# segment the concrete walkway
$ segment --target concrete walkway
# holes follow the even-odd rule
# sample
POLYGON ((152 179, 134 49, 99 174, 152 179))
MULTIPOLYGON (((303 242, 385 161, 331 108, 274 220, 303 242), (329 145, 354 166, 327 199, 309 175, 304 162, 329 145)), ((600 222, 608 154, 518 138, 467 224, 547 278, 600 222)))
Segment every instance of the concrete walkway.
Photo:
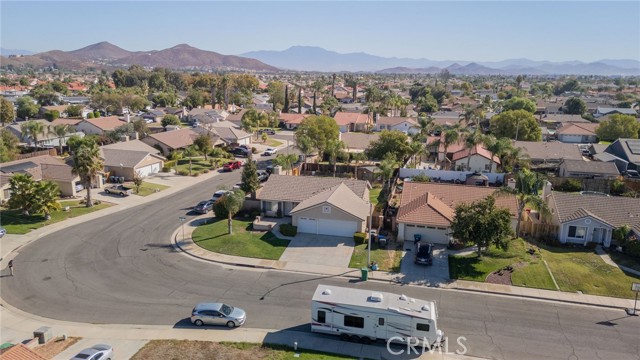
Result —
POLYGON ((597 246, 595 250, 597 254, 601 257, 603 261, 609 265, 616 267, 627 273, 632 274, 638 276, 640 276, 640 271, 615 263, 611 258, 608 253, 607 254, 601 246, 597 246))

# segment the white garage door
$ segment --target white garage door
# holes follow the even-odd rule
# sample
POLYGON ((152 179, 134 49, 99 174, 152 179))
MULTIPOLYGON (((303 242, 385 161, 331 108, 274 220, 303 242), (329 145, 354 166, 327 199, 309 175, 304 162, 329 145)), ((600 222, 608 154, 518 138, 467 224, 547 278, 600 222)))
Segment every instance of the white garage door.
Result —
POLYGON ((348 237, 353 237, 353 235, 357 230, 357 223, 353 221, 344 221, 336 220, 318 219, 299 217, 297 222, 298 226, 298 232, 315 234, 348 237))
POLYGON ((298 232, 316 234, 318 228, 317 224, 317 220, 312 218, 299 217, 297 222, 298 232))
POLYGON ((414 234, 420 234, 423 242, 428 242, 436 244, 448 244, 448 230, 443 228, 429 227, 421 225, 404 224, 404 237, 405 241, 414 241, 414 234))
POLYGON ((156 164, 152 164, 138 169, 136 171, 138 172, 144 177, 157 173, 160 171, 160 165, 161 164, 157 163, 156 164))

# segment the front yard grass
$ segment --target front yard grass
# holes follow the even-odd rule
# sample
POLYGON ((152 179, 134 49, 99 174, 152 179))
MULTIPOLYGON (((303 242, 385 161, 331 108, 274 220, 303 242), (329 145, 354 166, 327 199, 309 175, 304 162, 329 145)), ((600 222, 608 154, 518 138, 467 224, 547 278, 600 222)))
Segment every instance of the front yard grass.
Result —
POLYGON ((511 280, 513 285, 555 290, 554 284, 541 259, 528 254, 524 240, 520 239, 516 239, 511 242, 508 250, 504 251, 494 247, 490 247, 479 259, 476 254, 461 256, 449 255, 449 271, 451 279, 458 279, 484 282, 488 275, 493 272, 508 266, 514 266, 511 280))
POLYGON ((640 277, 628 275, 618 268, 607 264, 592 250, 580 248, 553 248, 541 246, 543 254, 561 290, 573 292, 580 291, 586 294, 608 296, 623 298, 634 298, 634 293, 630 290, 632 282, 640 282, 640 277))
MULTIPOLYGON (((193 157, 191 166, 192 170, 192 173, 202 173, 206 170, 213 171, 217 160, 217 164, 221 166, 223 164, 233 159, 216 158, 208 157, 209 158, 205 161, 204 157, 193 157), (214 166, 212 166, 210 162, 213 158, 214 162, 214 166)), ((177 173, 184 172, 189 173, 189 158, 177 160, 177 173)))
POLYGON ((135 193, 135 186, 136 185, 132 184, 127 185, 130 186, 134 189, 134 193, 137 195, 142 196, 147 196, 152 194, 158 191, 161 191, 166 189, 170 187, 166 185, 157 184, 155 183, 143 182, 139 189, 139 193, 135 193))
MULTIPOLYGON (((379 247, 377 242, 372 242, 371 255, 371 261, 374 261, 378 264, 379 270, 394 272, 399 272, 402 258, 402 251, 394 248, 387 249, 379 247)), ((356 244, 349 265, 350 268, 359 268, 368 267, 367 258, 367 243, 366 240, 364 244, 356 244)))
POLYGON ((202 225, 195 229, 192 236, 194 243, 207 250, 223 254, 237 256, 266 259, 274 260, 278 260, 288 245, 290 240, 277 238, 272 232, 256 231, 251 231, 252 221, 234 219, 232 224, 233 234, 228 235, 227 220, 222 220, 214 219, 214 222, 202 225))
POLYGON ((285 346, 268 344, 263 344, 240 342, 235 343, 225 342, 215 343, 217 342, 186 340, 151 340, 130 359, 135 360, 151 359, 164 360, 215 359, 224 359, 251 360, 255 359, 274 360, 292 360, 296 359, 307 360, 334 360, 353 359, 352 357, 323 353, 310 350, 301 349, 297 351, 285 346))
POLYGON ((80 200, 67 200, 65 201, 59 201, 63 209, 67 206, 71 207, 69 211, 54 211, 51 215, 51 219, 46 220, 43 214, 33 214, 27 217, 22 215, 20 210, 4 210, 0 211, 0 217, 2 225, 9 234, 25 234, 32 230, 70 218, 83 215, 112 206, 114 204, 103 202, 88 208, 84 204, 80 204, 80 200))
POLYGON ((283 144, 282 142, 271 138, 268 138, 266 142, 263 143, 263 145, 271 147, 277 147, 283 144))

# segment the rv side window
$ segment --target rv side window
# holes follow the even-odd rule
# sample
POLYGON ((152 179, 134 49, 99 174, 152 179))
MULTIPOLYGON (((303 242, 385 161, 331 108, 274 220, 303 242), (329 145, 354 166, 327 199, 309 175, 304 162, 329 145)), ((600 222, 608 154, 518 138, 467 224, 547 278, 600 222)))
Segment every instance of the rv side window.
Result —
POLYGON ((416 328, 418 331, 422 331, 429 332, 429 324, 418 323, 416 324, 416 328))
POLYGON ((318 311, 317 321, 320 323, 325 323, 326 321, 326 312, 324 311, 318 311))
POLYGON ((385 319, 383 318, 379 318, 378 322, 379 324, 379 326, 384 326, 385 322, 385 319))
POLYGON ((364 319, 365 318, 346 315, 344 317, 344 326, 358 328, 364 328, 364 319))

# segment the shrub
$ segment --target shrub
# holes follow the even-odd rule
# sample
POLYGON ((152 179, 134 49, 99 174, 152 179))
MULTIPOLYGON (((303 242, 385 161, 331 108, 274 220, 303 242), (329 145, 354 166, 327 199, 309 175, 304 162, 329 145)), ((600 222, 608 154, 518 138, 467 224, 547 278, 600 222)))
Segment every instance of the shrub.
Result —
POLYGON ((200 172, 196 171, 192 171, 192 176, 195 177, 199 176, 200 174, 200 172))
POLYGON ((580 180, 576 179, 569 179, 567 180, 566 180, 558 186, 558 190, 560 191, 569 192, 577 192, 582 190, 582 183, 580 180))
POLYGON ((178 175, 184 176, 188 176, 189 174, 188 170, 180 170, 179 172, 178 170, 178 175))
POLYGON ((256 154, 257 153, 257 149, 254 147, 251 148, 252 154, 256 154))
POLYGON ((594 250, 597 246, 598 244, 594 242, 588 242, 585 246, 586 249, 594 250))
POLYGON ((290 224, 281 224, 280 227, 280 231, 283 235, 292 237, 296 236, 297 232, 297 226, 294 226, 290 224))
POLYGON ((213 207, 213 211, 216 218, 221 219, 226 219, 228 215, 228 213, 222 202, 219 198, 214 204, 213 207))
POLYGON ((547 236, 540 239, 540 242, 546 245, 554 247, 559 247, 563 245, 558 239, 552 236, 547 236))
POLYGON ((635 240, 637 241, 631 241, 627 243, 624 249, 624 251, 627 255, 636 257, 640 257, 640 240, 635 240))
POLYGON ((95 205, 99 205, 103 202, 100 200, 94 200, 93 203, 95 205))
POLYGON ((453 250, 460 250, 464 248, 465 246, 465 244, 461 242, 456 240, 451 240, 453 241, 450 241, 447 247, 448 249, 453 250))
POLYGON ((362 232, 356 232, 353 237, 356 244, 364 244, 367 240, 367 234, 362 232))
POLYGON ((203 172, 205 174, 209 173, 210 172, 209 169, 204 169, 203 172))
POLYGON ((250 211, 250 215, 252 218, 256 218, 256 217, 261 215, 261 211, 257 209, 253 209, 250 211))
POLYGON ((176 163, 176 160, 168 160, 164 162, 164 167, 171 168, 175 167, 176 163))
POLYGON ((162 171, 163 172, 167 173, 171 171, 172 169, 171 167, 163 166, 162 171))

